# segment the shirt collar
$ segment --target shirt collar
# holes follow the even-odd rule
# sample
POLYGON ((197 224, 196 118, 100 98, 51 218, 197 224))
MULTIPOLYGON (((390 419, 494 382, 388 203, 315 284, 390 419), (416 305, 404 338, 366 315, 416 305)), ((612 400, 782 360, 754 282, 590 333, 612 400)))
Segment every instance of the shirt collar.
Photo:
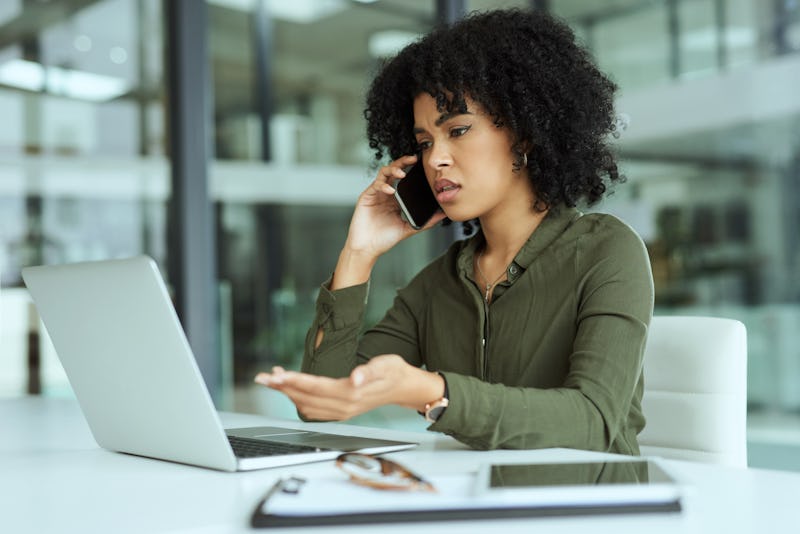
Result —
MULTIPOLYGON (((539 255, 565 231, 570 224, 583 214, 577 209, 568 207, 557 207, 550 210, 536 229, 534 230, 508 267, 507 272, 508 281, 512 283, 521 276, 524 271, 528 268, 539 255)), ((457 263, 458 268, 461 273, 471 277, 474 263, 474 257, 476 252, 483 244, 485 240, 482 232, 478 230, 478 233, 467 241, 459 256, 457 263)))

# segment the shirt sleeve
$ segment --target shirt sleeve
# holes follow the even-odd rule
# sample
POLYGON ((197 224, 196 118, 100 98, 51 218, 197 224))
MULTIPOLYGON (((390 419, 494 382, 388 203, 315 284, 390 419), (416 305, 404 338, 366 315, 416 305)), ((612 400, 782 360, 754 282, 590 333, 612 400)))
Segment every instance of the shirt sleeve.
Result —
POLYGON ((369 282, 333 291, 329 289, 332 280, 332 276, 322 284, 316 303, 316 310, 314 319, 306 337, 304 355, 301 368, 303 372, 336 378, 348 376, 354 367, 360 363, 357 357, 358 336, 363 321, 369 289, 369 282), (317 333, 321 328, 323 332, 323 340, 319 347, 315 348, 317 333))
POLYGON ((329 289, 331 278, 323 283, 317 300, 315 318, 307 334, 302 368, 303 372, 332 377, 341 377, 349 375, 353 368, 380 354, 398 354, 410 364, 419 367, 423 365, 419 343, 419 315, 424 307, 425 286, 430 269, 426 268, 413 279, 410 284, 398 291, 393 303, 379 323, 361 334, 368 293, 368 283, 333 291, 329 289), (314 348, 317 332, 321 328, 324 334, 323 340, 318 348, 314 348))
POLYGON ((445 433, 476 449, 564 447, 638 454, 636 435, 643 425, 639 403, 641 396, 641 367, 648 326, 653 310, 653 285, 647 252, 640 238, 629 227, 598 240, 590 235, 578 241, 575 261, 576 265, 575 296, 577 331, 569 358, 569 370, 562 387, 546 389, 507 386, 484 382, 474 377, 444 372, 450 392, 450 406, 429 429, 445 433), (630 422, 632 401, 636 407, 633 411, 636 421, 630 422))

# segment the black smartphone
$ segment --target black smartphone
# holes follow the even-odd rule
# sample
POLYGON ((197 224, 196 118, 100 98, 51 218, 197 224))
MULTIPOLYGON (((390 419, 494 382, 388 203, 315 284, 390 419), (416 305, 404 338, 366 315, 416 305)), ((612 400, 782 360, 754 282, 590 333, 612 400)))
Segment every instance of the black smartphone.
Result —
POLYGON ((422 163, 419 161, 408 169, 405 177, 394 183, 395 195, 404 218, 413 228, 419 230, 427 223, 440 207, 427 180, 422 163))

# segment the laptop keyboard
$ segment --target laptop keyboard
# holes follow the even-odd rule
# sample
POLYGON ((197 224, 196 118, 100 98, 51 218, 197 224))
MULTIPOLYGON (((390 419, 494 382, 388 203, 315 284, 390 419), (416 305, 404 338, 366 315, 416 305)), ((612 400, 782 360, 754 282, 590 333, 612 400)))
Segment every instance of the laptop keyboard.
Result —
POLYGON ((293 444, 255 439, 244 438, 233 436, 228 436, 228 439, 233 449, 235 456, 242 458, 283 455, 292 454, 317 452, 325 449, 320 449, 312 446, 297 444, 293 444))

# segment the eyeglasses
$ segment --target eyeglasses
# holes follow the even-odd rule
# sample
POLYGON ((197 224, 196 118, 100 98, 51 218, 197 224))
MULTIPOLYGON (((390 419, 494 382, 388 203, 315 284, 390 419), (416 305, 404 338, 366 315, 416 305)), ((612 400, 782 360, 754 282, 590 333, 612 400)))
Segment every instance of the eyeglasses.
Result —
POLYGON ((380 457, 359 453, 345 453, 336 458, 336 465, 350 476, 350 480, 357 484, 377 489, 388 490, 422 491, 437 492, 433 485, 403 466, 393 461, 380 457))

